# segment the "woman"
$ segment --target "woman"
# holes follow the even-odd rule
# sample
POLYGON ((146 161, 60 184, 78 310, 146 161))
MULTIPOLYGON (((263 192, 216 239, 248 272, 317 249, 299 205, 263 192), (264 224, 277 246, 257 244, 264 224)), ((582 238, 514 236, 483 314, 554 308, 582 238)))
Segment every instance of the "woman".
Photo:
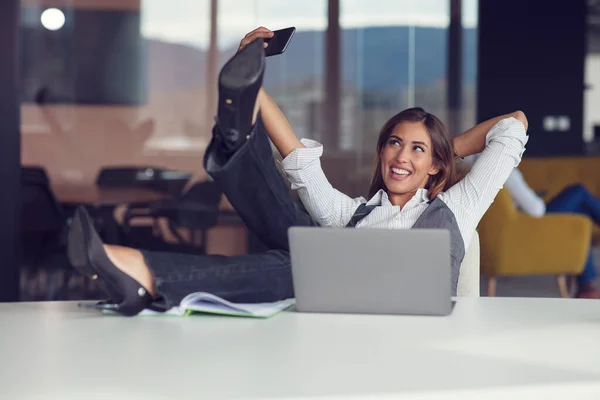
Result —
POLYGON ((310 140, 298 140, 280 110, 261 87, 265 64, 263 39, 271 37, 273 32, 261 27, 249 33, 241 42, 239 51, 222 69, 219 78, 219 105, 212 140, 205 155, 205 168, 222 189, 245 223, 271 250, 261 254, 230 257, 156 253, 114 246, 104 246, 93 229, 89 216, 81 208, 76 214, 69 237, 69 256, 72 263, 81 273, 105 281, 111 300, 103 305, 126 315, 134 315, 146 307, 171 307, 192 291, 207 291, 234 301, 269 301, 293 297, 287 230, 291 226, 346 226, 406 229, 413 227, 450 229, 452 241, 453 291, 455 295, 460 263, 477 224, 512 170, 519 162, 527 140, 525 115, 520 111, 486 121, 451 141, 442 123, 434 116, 419 109, 406 110, 391 118, 383 127, 377 145, 377 164, 367 202, 364 198, 352 199, 331 187, 320 166, 321 144, 310 140), (454 157, 474 154, 484 152, 465 179, 454 185, 454 157), (273 142, 282 157, 281 166, 309 213, 292 201, 289 190, 274 164, 268 138, 273 142))

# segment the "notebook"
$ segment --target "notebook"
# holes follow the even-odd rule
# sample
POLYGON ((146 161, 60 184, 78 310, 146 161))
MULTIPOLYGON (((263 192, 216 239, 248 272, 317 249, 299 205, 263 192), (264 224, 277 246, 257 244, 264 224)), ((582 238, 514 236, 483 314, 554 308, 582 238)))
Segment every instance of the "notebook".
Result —
MULTIPOLYGON (((267 303, 234 303, 212 294, 204 292, 197 292, 188 295, 181 300, 180 304, 164 312, 159 312, 147 309, 139 313, 138 316, 157 316, 161 315, 186 316, 196 314, 209 314, 244 317, 261 318, 269 318, 283 311, 292 307, 295 303, 295 299, 287 299, 275 302, 267 303)), ((115 314, 116 312, 108 310, 102 312, 109 314, 115 314)))

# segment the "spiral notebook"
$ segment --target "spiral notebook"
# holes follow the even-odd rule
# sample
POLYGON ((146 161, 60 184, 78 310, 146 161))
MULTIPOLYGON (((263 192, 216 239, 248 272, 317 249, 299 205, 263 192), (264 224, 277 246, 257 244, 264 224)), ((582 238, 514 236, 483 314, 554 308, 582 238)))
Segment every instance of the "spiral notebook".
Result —
POLYGON ((182 299, 179 305, 172 308, 164 312, 158 312, 147 309, 138 314, 139 316, 162 315, 185 316, 196 314, 209 314, 229 316, 260 318, 268 318, 277 314, 294 306, 296 299, 287 299, 275 302, 267 303, 234 303, 212 294, 204 292, 196 292, 189 295, 182 299))

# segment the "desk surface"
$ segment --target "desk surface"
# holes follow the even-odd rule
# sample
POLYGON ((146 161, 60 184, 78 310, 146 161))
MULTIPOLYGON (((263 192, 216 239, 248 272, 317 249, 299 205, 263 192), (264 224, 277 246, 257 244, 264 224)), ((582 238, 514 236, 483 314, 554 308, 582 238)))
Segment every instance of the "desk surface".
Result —
POLYGON ((0 399, 132 399, 311 398, 389 398, 402 394, 403 398, 424 399, 455 398, 467 399, 494 398, 563 398, 579 394, 599 399, 600 389, 600 301, 587 300, 492 298, 466 298, 458 301, 451 317, 418 317, 306 314, 287 312, 266 320, 203 316, 187 318, 169 317, 145 317, 129 318, 106 316, 78 308, 75 303, 32 303, 0 304, 0 399))

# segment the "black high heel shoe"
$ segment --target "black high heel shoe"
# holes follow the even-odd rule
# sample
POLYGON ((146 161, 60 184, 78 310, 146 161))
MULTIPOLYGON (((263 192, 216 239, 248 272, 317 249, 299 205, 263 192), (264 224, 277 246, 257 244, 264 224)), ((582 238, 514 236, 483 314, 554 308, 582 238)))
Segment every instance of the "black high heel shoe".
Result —
POLYGON ((218 85, 219 93, 216 134, 221 136, 222 147, 234 153, 244 143, 252 128, 252 122, 255 104, 259 89, 261 88, 266 64, 265 59, 264 42, 260 37, 249 44, 230 59, 223 67, 219 75, 218 85))
POLYGON ((80 273, 93 279, 101 279, 106 285, 106 290, 111 299, 90 306, 94 308, 112 310, 126 316, 132 316, 137 314, 145 308, 150 308, 153 298, 143 286, 115 266, 110 260, 104 250, 103 243, 94 228, 90 217, 85 208, 79 207, 75 212, 68 238, 68 257, 70 262, 80 273))

